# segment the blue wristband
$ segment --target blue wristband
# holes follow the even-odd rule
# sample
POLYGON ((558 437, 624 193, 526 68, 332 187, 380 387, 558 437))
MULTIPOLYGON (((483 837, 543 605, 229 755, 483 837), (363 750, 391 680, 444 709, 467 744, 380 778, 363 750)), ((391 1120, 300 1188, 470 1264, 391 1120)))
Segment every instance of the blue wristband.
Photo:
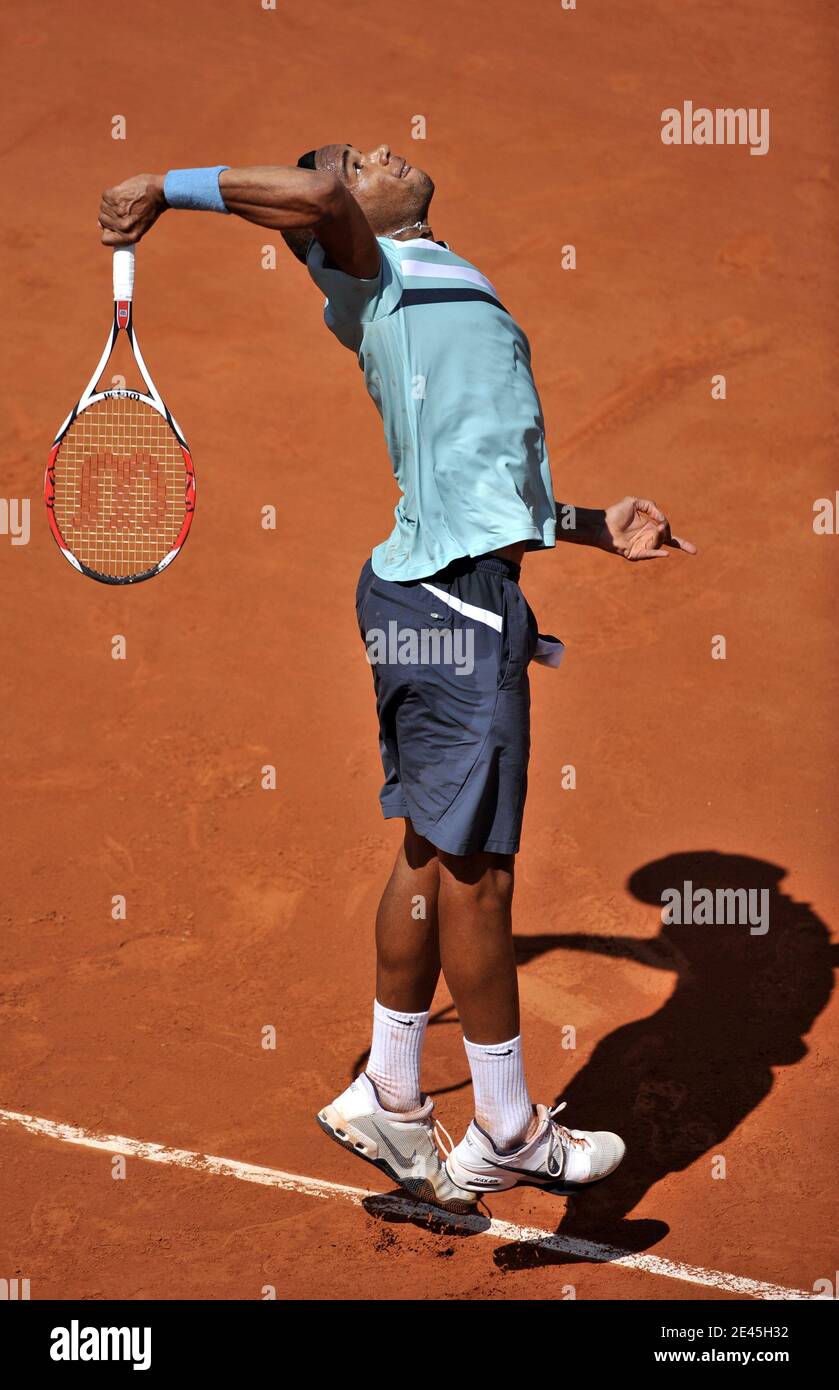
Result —
POLYGON ((219 188, 219 174, 231 166, 222 166, 203 168, 169 170, 164 181, 164 196, 168 205, 173 208, 228 213, 219 188))

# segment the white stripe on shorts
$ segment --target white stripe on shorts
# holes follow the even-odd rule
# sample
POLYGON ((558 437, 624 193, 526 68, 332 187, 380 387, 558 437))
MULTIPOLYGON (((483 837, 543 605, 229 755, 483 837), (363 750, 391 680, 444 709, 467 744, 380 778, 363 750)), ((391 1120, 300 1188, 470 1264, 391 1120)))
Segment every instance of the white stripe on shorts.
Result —
POLYGON ((466 617, 482 622, 501 633, 503 626, 503 619, 501 615, 465 602, 446 592, 430 584, 422 582, 422 586, 432 593, 442 601, 466 617))

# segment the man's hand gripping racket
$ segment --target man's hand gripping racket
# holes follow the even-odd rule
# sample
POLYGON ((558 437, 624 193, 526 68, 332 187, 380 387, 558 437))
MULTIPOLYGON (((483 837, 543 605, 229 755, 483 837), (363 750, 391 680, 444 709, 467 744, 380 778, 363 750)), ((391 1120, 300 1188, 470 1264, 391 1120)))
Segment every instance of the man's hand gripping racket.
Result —
POLYGON ((83 574, 105 583, 128 584, 151 578, 170 564, 185 542, 193 516, 195 497, 194 470, 186 440, 150 377, 133 330, 132 308, 135 262, 134 245, 116 248, 113 257, 114 319, 103 354, 83 394, 63 424, 54 441, 45 477, 45 499, 52 533, 68 561, 83 574), (127 389, 96 390, 121 332, 125 333, 147 392, 127 389))

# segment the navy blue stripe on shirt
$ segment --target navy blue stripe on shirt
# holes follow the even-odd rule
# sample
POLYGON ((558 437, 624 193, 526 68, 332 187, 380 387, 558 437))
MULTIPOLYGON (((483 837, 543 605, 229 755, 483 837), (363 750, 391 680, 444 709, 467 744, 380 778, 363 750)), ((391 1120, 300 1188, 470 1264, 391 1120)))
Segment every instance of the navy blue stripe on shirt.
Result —
POLYGON ((474 301, 484 301, 507 313, 506 308, 492 295, 479 289, 463 288, 425 288, 403 290, 402 296, 392 312, 418 304, 447 303, 474 301))

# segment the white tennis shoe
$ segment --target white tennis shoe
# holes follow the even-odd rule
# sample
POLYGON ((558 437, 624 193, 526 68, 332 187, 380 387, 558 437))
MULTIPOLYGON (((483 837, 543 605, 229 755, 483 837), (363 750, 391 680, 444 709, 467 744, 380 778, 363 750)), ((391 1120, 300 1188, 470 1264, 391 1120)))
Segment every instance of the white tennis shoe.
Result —
POLYGON ((597 1182, 613 1173, 625 1155, 625 1144, 618 1135, 607 1131, 590 1132, 568 1129, 556 1122, 555 1117, 565 1106, 564 1102, 551 1109, 541 1103, 535 1107, 539 1123, 533 1136, 512 1152, 498 1152, 489 1136, 473 1120, 463 1139, 447 1156, 445 1166, 450 1179, 457 1187, 474 1191, 506 1190, 521 1185, 535 1186, 559 1193, 572 1193, 585 1185, 597 1182))
POLYGON ((474 1192, 461 1190, 448 1175, 442 1161, 436 1138, 438 1129, 451 1148, 452 1141, 440 1123, 433 1120, 434 1102, 426 1095, 419 1109, 406 1114, 386 1111, 380 1104, 375 1088, 364 1072, 343 1093, 318 1113, 317 1122, 327 1135, 352 1153, 377 1167, 417 1199, 433 1204, 451 1213, 464 1214, 474 1212, 477 1201, 474 1192))

